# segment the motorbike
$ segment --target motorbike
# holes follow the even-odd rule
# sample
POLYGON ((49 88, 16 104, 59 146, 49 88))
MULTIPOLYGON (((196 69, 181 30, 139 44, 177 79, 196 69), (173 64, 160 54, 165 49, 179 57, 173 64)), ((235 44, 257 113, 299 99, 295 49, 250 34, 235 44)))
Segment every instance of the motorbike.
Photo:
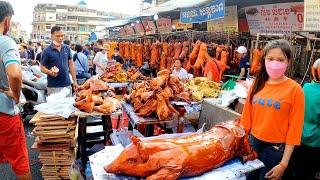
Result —
POLYGON ((32 115, 38 112, 34 110, 34 106, 46 102, 47 92, 47 75, 41 72, 39 65, 34 64, 29 60, 24 60, 22 64, 22 79, 23 85, 22 90, 22 94, 25 98, 25 100, 24 104, 22 104, 21 114, 24 119, 27 115, 32 115))

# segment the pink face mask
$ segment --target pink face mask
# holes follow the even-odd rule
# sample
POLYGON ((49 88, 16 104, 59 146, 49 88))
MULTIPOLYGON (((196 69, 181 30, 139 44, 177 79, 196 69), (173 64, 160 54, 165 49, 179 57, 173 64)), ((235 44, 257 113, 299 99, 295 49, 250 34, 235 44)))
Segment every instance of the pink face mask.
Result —
POLYGON ((270 77, 271 78, 275 79, 279 78, 285 74, 288 64, 284 62, 280 62, 275 60, 274 61, 270 61, 265 63, 267 72, 270 77))

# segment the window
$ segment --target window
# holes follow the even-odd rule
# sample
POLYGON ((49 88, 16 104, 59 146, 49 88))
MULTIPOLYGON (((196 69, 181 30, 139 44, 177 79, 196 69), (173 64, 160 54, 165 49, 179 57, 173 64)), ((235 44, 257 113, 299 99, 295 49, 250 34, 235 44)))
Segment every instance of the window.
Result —
POLYGON ((79 26, 79 31, 86 31, 86 30, 85 26, 79 26))
POLYGON ((51 25, 46 25, 46 29, 49 30, 47 29, 51 29, 51 25))
POLYGON ((78 18, 79 22, 87 22, 87 18, 83 17, 80 17, 78 18))

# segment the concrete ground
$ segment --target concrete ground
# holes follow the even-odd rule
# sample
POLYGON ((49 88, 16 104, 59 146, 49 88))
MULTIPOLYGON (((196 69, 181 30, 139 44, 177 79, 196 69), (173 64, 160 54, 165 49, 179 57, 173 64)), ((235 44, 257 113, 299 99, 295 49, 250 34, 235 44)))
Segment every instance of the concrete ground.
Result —
MULTIPOLYGON (((35 137, 30 134, 32 131, 34 127, 34 126, 28 123, 24 123, 25 131, 27 142, 28 149, 29 155, 29 159, 32 176, 32 179, 35 180, 42 180, 41 171, 40 173, 41 165, 39 161, 38 160, 38 156, 39 154, 40 153, 35 150, 31 149, 32 144, 33 145, 35 138, 35 137)), ((10 165, 6 164, 0 164, 0 180, 14 180, 16 179, 14 174, 11 169, 10 165)), ((27 117, 27 119, 30 119, 32 117, 27 117)))

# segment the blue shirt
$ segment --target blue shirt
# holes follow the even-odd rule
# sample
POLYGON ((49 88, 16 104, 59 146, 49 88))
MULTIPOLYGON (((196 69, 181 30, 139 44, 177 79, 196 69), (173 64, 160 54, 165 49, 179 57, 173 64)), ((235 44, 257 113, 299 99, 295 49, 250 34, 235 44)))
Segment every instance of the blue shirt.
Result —
POLYGON ((83 50, 83 54, 89 58, 90 54, 91 53, 87 50, 83 50))
POLYGON ((244 56, 246 57, 241 58, 239 63, 239 67, 240 69, 245 68, 245 75, 243 79, 244 79, 249 76, 249 72, 248 70, 250 67, 250 61, 249 56, 244 56))
POLYGON ((81 52, 80 52, 76 54, 78 56, 76 57, 78 58, 74 59, 75 63, 76 73, 79 74, 83 72, 87 72, 89 71, 89 67, 88 60, 87 56, 81 52))
MULTIPOLYGON (((7 67, 11 64, 15 64, 20 65, 20 61, 19 52, 16 44, 14 40, 7 36, 0 35, 0 89, 4 89, 5 90, 9 88, 9 85, 7 77, 6 72, 7 67)), ((6 114, 11 115, 15 115, 19 113, 18 109, 15 104, 14 100, 10 97, 3 93, 0 93, 0 112, 6 114)))
POLYGON ((71 85, 71 81, 69 75, 69 63, 68 65, 69 60, 72 60, 71 50, 70 49, 67 45, 62 44, 61 46, 62 46, 60 51, 56 49, 52 43, 48 46, 48 47, 43 50, 40 62, 42 66, 43 66, 50 70, 51 68, 55 66, 59 69, 58 76, 56 77, 47 76, 48 86, 48 87, 53 88, 57 88, 66 87, 71 85))

